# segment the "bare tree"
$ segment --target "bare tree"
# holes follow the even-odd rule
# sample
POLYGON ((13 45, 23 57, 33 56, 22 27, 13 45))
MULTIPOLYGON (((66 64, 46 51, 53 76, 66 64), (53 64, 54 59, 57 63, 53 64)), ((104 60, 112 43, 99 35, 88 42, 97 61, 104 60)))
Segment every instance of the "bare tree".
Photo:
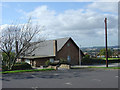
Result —
POLYGON ((4 30, 2 32, 2 36, 0 38, 0 48, 2 51, 3 52, 7 55, 8 58, 6 66, 8 66, 8 69, 11 70, 13 65, 15 64, 17 59, 21 56, 23 56, 31 54, 34 50, 38 48, 38 45, 36 45, 43 41, 43 37, 42 39, 41 35, 39 35, 41 31, 43 28, 43 27, 37 24, 35 25, 32 24, 31 19, 31 17, 26 24, 20 25, 21 24, 16 25, 12 25, 8 27, 4 30), (12 52, 15 51, 15 55, 13 60, 11 57, 11 52, 12 52))

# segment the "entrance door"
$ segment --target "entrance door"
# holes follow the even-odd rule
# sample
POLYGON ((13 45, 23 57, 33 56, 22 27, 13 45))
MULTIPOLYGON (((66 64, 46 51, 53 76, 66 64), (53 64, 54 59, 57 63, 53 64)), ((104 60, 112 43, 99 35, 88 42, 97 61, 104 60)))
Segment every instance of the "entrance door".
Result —
POLYGON ((26 59, 25 62, 29 64, 30 64, 30 60, 28 59, 26 59))

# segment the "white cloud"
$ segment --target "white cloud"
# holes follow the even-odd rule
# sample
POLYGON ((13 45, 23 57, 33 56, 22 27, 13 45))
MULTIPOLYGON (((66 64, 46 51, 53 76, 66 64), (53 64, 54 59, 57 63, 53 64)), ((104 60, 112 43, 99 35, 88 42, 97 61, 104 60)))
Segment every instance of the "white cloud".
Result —
POLYGON ((23 11, 25 16, 26 15, 28 17, 32 16, 34 22, 38 22, 40 25, 44 25, 46 26, 46 30, 43 32, 41 33, 46 34, 48 34, 50 39, 54 38, 65 37, 69 36, 70 38, 71 36, 79 43, 77 44, 82 43, 82 46, 89 46, 93 44, 90 40, 94 40, 94 45, 104 45, 104 18, 107 17, 108 19, 108 29, 109 29, 108 33, 110 38, 115 38, 115 40, 114 42, 113 39, 109 39, 113 41, 109 41, 115 43, 109 44, 113 45, 117 44, 117 19, 118 19, 117 15, 111 13, 116 13, 116 3, 93 3, 89 5, 88 6, 86 9, 81 9, 73 10, 75 9, 66 10, 62 13, 57 13, 57 11, 53 10, 51 10, 45 5, 37 7, 37 8, 30 12, 26 12, 22 10, 20 10, 21 14, 23 11), (107 14, 102 12, 111 12, 109 13, 111 14, 107 13, 107 14), (97 11, 94 10, 101 10, 101 12, 97 11))
POLYGON ((95 2, 89 5, 88 6, 89 10, 90 9, 96 10, 95 9, 105 12, 110 12, 117 13, 118 11, 118 2, 98 2, 100 3, 95 2))

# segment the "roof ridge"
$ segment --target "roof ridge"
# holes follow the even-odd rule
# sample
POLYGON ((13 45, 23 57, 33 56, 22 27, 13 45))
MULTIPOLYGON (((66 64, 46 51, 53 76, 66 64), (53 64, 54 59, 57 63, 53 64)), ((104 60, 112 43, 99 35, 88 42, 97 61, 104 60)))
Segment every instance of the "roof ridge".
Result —
MULTIPOLYGON (((43 42, 56 40, 64 39, 68 38, 68 39, 72 37, 65 37, 63 38, 53 39, 41 41, 43 42)), ((32 43, 34 43, 33 41, 32 43)))
POLYGON ((63 39, 70 38, 72 37, 65 37, 61 38, 53 39, 49 40, 45 40, 45 41, 49 41, 58 40, 63 39))

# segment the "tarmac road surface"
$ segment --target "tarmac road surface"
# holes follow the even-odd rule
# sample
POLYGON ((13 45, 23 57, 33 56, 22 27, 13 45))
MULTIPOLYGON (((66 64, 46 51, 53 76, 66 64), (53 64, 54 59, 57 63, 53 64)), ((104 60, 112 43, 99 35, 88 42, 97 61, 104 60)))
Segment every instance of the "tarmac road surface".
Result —
POLYGON ((119 78, 118 74, 118 70, 113 70, 95 69, 71 69, 69 70, 48 71, 34 72, 33 72, 10 74, 3 74, 3 76, 2 80, 3 84, 2 83, 3 88, 118 88, 118 78, 119 78))

